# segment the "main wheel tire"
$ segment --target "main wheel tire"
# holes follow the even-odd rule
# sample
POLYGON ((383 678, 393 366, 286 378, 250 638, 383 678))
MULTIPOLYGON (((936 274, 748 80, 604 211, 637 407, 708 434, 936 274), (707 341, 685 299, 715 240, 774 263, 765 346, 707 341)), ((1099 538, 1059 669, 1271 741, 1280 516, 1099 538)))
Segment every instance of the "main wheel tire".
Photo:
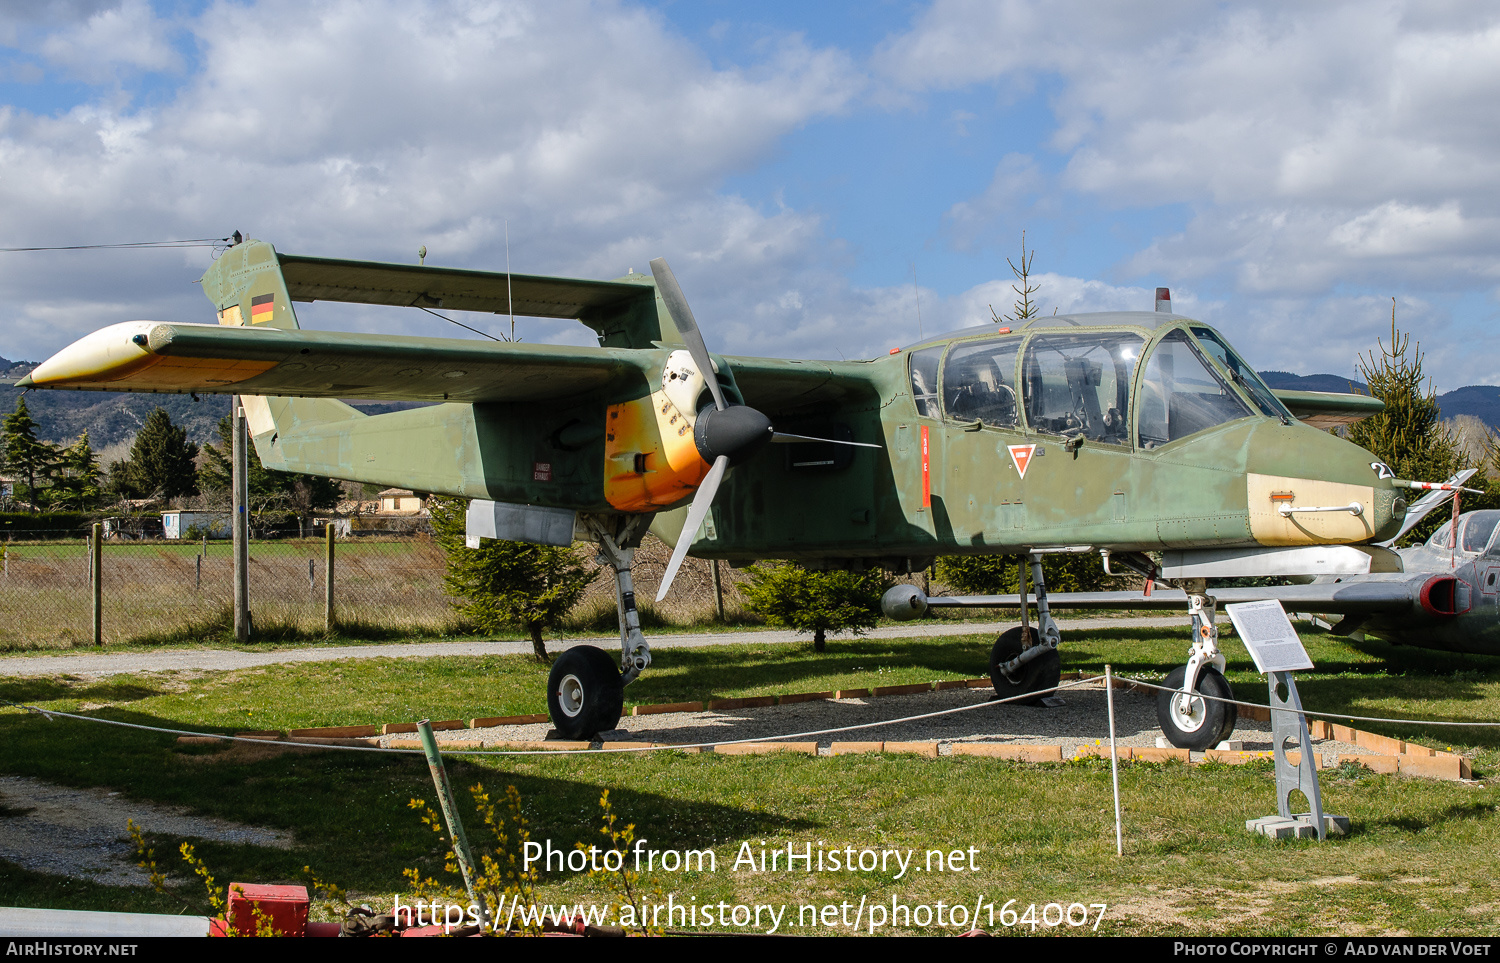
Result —
POLYGON ((578 646, 566 650, 556 658, 549 673, 548 692, 549 715, 556 730, 565 738, 582 739, 616 728, 623 710, 623 686, 619 669, 612 656, 593 646, 578 646))
MULTIPOLYGON (((1022 652, 1023 630, 1018 626, 1003 632, 995 641, 990 658, 990 676, 998 699, 1005 699, 1033 692, 1053 689, 1061 681, 1060 657, 1055 647, 1021 666, 1015 682, 1001 673, 1000 667, 1022 652)), ((1033 706, 1040 705, 1045 695, 1036 698, 1009 703, 1033 706)))
MULTIPOLYGON (((1209 750, 1232 735, 1237 721, 1237 707, 1232 703, 1200 698, 1181 691, 1186 679, 1186 665, 1173 668, 1164 681, 1165 688, 1177 691, 1157 691, 1157 718, 1164 734, 1174 746, 1195 751, 1209 750)), ((1198 671, 1197 692, 1223 699, 1233 699, 1232 687, 1214 666, 1204 666, 1198 671)))

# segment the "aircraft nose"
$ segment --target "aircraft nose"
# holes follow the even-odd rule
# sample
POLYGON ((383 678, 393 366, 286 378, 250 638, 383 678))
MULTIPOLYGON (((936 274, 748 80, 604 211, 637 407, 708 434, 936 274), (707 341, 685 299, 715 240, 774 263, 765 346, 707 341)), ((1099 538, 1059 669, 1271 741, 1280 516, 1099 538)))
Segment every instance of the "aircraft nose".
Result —
POLYGON ((1353 543, 1379 542, 1396 534, 1408 508, 1403 492, 1393 488, 1377 457, 1349 441, 1304 425, 1267 424, 1260 426, 1247 467, 1248 501, 1256 536, 1284 544, 1353 543))

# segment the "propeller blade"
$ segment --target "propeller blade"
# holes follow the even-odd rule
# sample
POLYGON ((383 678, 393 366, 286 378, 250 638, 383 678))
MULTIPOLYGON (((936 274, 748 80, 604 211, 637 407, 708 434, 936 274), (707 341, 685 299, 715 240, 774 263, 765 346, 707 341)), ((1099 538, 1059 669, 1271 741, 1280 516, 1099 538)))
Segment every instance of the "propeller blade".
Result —
POLYGON ((714 497, 729 464, 729 456, 719 455, 697 490, 688 512, 687 519, 664 574, 656 599, 659 603, 665 598, 695 536, 711 508, 714 497))
POLYGON ((707 349, 689 306, 670 268, 662 257, 649 261, 659 291, 671 317, 692 357, 695 365, 704 378, 713 396, 717 410, 724 411, 727 406, 714 372, 714 368, 707 349))
POLYGON ((880 449, 884 446, 876 444, 800 435, 782 432, 773 432, 771 440, 774 443, 788 444, 795 443, 816 442, 864 447, 880 449))

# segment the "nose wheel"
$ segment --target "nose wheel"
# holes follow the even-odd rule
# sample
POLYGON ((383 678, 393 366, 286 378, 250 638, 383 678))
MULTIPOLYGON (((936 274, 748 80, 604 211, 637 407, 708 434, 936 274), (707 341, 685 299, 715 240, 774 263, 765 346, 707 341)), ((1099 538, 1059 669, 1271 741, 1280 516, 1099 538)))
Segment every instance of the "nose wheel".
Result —
POLYGON ((1174 691, 1157 691, 1157 718, 1165 736, 1175 747, 1198 751, 1210 749, 1227 739, 1232 733, 1237 721, 1237 708, 1233 703, 1216 700, 1234 698, 1230 684, 1216 668, 1209 666, 1200 667, 1195 693, 1182 692, 1186 677, 1187 666, 1177 666, 1167 676, 1163 686, 1174 691), (1218 699, 1202 698, 1204 694, 1218 699))
POLYGON ((585 739, 617 727, 623 710, 623 681, 615 659, 600 649, 590 646, 578 646, 565 651, 554 661, 549 675, 548 692, 548 710, 555 729, 566 739, 585 739))

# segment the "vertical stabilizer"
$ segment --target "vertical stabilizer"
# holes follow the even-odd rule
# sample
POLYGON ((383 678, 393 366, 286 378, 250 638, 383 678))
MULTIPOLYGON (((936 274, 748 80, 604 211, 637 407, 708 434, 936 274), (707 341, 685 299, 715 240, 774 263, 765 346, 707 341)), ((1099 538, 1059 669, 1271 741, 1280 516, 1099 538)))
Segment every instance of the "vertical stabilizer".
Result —
POLYGON ((215 305, 220 324, 234 325, 250 324, 296 330, 299 326, 274 247, 266 242, 250 239, 230 248, 221 255, 201 280, 204 292, 215 305))
MULTIPOLYGON (((200 279, 204 292, 215 306, 220 325, 250 325, 295 329, 299 326, 275 249, 267 242, 251 239, 228 249, 200 279)), ((299 471, 298 465, 285 459, 278 443, 283 436, 292 437, 313 427, 368 417, 353 407, 337 400, 242 396, 250 433, 263 464, 270 468, 299 471)))

